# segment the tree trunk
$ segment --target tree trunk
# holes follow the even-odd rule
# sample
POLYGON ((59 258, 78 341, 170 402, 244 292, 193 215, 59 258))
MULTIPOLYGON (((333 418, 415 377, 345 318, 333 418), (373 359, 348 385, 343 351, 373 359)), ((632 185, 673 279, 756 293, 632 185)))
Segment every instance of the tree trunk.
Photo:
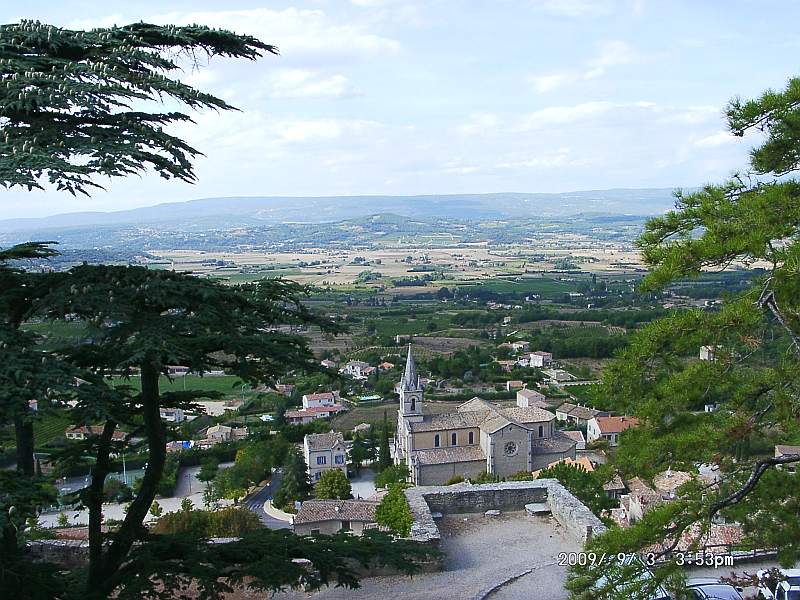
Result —
POLYGON ((33 423, 25 419, 21 416, 15 416, 14 421, 16 440, 16 447, 17 469, 23 476, 32 477, 35 475, 34 446, 34 440, 33 423))
POLYGON ((90 587, 98 586, 104 577, 102 559, 103 540, 102 529, 102 505, 104 498, 103 490, 105 481, 110 468, 110 445, 116 425, 115 421, 107 420, 98 444, 96 456, 96 464, 92 474, 92 478, 85 501, 89 511, 89 572, 88 579, 90 587))
POLYGON ((166 431, 159 412, 160 404, 159 382, 160 366, 157 362, 146 362, 141 365, 142 413, 145 432, 148 442, 148 461, 139 492, 130 507, 120 528, 114 535, 110 546, 103 558, 98 572, 99 582, 88 581, 87 590, 87 597, 107 598, 117 585, 117 574, 128 555, 133 544, 141 535, 143 524, 157 491, 166 459, 166 431))

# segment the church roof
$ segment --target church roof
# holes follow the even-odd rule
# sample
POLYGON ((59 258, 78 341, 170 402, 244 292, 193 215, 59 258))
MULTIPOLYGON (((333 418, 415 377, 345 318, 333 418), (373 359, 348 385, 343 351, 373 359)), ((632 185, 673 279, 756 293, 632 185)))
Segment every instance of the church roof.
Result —
POLYGON ((565 435, 561 432, 555 432, 551 438, 536 438, 532 440, 531 447, 533 451, 538 451, 541 453, 563 453, 571 451, 576 445, 576 441, 565 435))
POLYGON ((419 389, 419 377, 417 373, 415 363, 411 349, 411 344, 409 344, 406 364, 401 382, 402 389, 407 390, 415 390, 419 389))
POLYGON ((448 429, 471 428, 479 427, 488 415, 488 411, 474 411, 470 412, 461 412, 447 413, 432 415, 426 415, 423 421, 419 422, 411 422, 408 424, 412 432, 435 431, 448 429))
POLYGON ((504 408, 496 406, 482 399, 476 397, 458 407, 458 412, 433 415, 426 415, 422 421, 409 423, 410 431, 417 432, 479 427, 488 433, 492 433, 513 423, 526 429, 529 425, 549 422, 555 418, 553 413, 543 409, 534 407, 522 407, 504 408))
POLYGON ((426 465, 447 464, 451 463, 466 462, 485 461, 486 458, 483 451, 480 446, 473 445, 471 446, 459 446, 417 450, 415 453, 419 464, 426 465))

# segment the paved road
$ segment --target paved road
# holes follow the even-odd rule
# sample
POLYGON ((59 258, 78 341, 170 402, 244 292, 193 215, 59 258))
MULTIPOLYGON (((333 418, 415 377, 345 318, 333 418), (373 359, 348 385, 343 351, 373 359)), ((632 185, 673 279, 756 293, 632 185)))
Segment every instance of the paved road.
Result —
POLYGON ((291 524, 267 515, 263 509, 264 504, 268 499, 272 498, 280 485, 283 475, 282 470, 277 470, 273 475, 271 479, 264 487, 245 499, 244 504, 246 507, 257 515, 264 525, 271 529, 292 528, 291 524))

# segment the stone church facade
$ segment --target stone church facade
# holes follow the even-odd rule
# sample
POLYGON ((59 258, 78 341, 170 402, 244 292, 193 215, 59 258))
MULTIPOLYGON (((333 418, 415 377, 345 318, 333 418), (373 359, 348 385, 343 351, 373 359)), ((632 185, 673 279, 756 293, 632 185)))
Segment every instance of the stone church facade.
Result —
POLYGON ((395 440, 395 462, 407 464, 412 482, 417 485, 442 485, 456 475, 471 479, 485 471, 504 478, 521 471, 531 472, 563 458, 575 458, 576 442, 556 430, 554 426, 555 414, 541 408, 521 406, 507 408, 498 406, 477 397, 459 406, 453 414, 423 415, 423 393, 410 345, 405 368, 399 387, 400 402, 395 440))

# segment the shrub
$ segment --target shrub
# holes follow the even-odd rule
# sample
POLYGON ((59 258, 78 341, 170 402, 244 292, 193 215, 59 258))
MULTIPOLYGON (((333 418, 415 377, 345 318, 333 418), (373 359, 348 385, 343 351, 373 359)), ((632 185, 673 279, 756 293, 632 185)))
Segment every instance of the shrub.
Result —
POLYGON ((446 485, 452 485, 464 482, 465 481, 463 476, 461 475, 454 475, 447 481, 446 485))
POLYGON ((218 511, 185 510, 169 513, 160 517, 153 527, 154 533, 208 538, 213 537, 238 537, 246 533, 261 529, 263 526, 255 514, 245 509, 233 507, 229 507, 218 511))
POLYGON ((496 483, 502 480, 499 476, 491 474, 486 471, 484 471, 472 479, 472 483, 477 484, 496 483))
POLYGON ((320 478, 315 487, 315 497, 319 499, 349 499, 352 495, 352 489, 346 475, 340 469, 331 469, 322 473, 320 478))
POLYGON ((376 520, 379 524, 387 527, 395 534, 405 537, 409 535, 413 521, 413 516, 406 497, 403 491, 406 486, 402 484, 392 484, 388 492, 376 509, 376 520))
POLYGON ((523 470, 513 474, 507 478, 510 481, 532 481, 534 478, 531 472, 523 470))
POLYGON ((375 479, 375 486, 379 488, 387 488, 394 484, 405 484, 409 476, 408 466, 404 464, 391 465, 380 472, 375 479))

